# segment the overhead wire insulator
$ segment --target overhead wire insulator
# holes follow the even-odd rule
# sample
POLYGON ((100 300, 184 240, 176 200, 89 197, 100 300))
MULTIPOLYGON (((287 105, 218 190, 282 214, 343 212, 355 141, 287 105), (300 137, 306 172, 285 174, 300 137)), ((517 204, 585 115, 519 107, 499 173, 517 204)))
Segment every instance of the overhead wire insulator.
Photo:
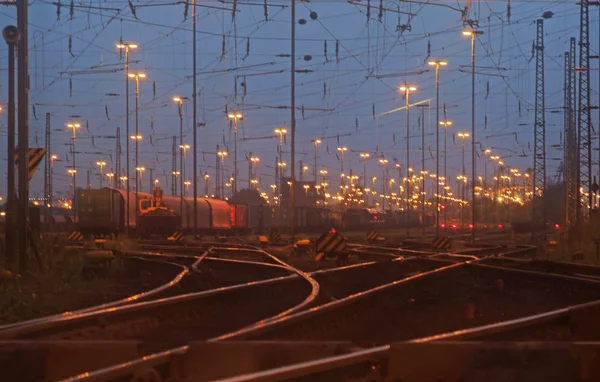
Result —
POLYGON ((511 0, 508 0, 507 7, 507 17, 508 23, 510 23, 511 17, 511 0))
POLYGON ((358 124, 358 119, 359 118, 355 117, 355 128, 356 132, 358 132, 359 122, 358 124))
POLYGON ((265 21, 268 21, 268 7, 267 0, 264 0, 264 11, 265 21))
POLYGON ((61 5, 61 0, 58 0, 55 4, 57 8, 56 11, 57 21, 60 20, 61 11, 62 3, 61 5))
POLYGON ((381 22, 383 17, 383 0, 380 0, 379 8, 379 12, 378 16, 379 22, 381 22))
POLYGON ((236 20, 235 19, 235 15, 237 10, 237 0, 233 0, 232 11, 232 21, 236 20))
POLYGON ((249 56, 250 52, 250 39, 248 36, 246 43, 246 54, 242 60, 244 60, 249 56))
POLYGON ((370 19, 371 13, 371 0, 368 0, 367 3, 367 10, 366 12, 367 22, 368 24, 370 19))
POLYGON ((340 61, 339 50, 339 40, 336 40, 336 46, 335 50, 336 54, 336 61, 338 62, 340 61))
POLYGON ((328 47, 327 40, 324 40, 324 53, 325 61, 328 62, 328 47))
POLYGON ((108 107, 109 106, 105 105, 105 113, 107 120, 111 120, 110 119, 108 111, 108 107))
POLYGON ((73 90, 72 82, 72 78, 69 78, 69 97, 72 97, 72 88, 73 90))
POLYGON ((189 3, 190 2, 186 1, 183 3, 185 4, 184 11, 184 21, 186 21, 189 13, 189 3))
POLYGON ((156 83, 157 82, 153 81, 153 100, 157 99, 156 98, 156 83))
POLYGON ((325 100, 327 94, 327 90, 326 83, 324 80, 323 85, 323 100, 325 100))
POLYGON ((225 57, 226 53, 226 36, 224 35, 222 35, 222 39, 221 60, 225 57))
POLYGON ((73 36, 69 35, 68 40, 68 50, 69 52, 72 57, 75 57, 72 51, 72 37, 73 36))
POLYGON ((69 12, 71 21, 74 17, 74 0, 71 0, 70 5, 70 10, 69 12))
POLYGON ((129 7, 133 16, 136 20, 139 20, 136 13, 136 9, 131 0, 128 0, 129 7))

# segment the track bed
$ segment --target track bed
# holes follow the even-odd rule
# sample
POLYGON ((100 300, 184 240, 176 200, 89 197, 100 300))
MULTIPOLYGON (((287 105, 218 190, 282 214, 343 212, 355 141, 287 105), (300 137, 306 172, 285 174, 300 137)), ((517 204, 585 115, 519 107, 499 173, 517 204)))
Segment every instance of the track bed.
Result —
POLYGON ((428 336, 531 315, 576 304, 600 299, 600 285, 546 276, 527 274, 464 264, 457 267, 422 277, 359 299, 350 304, 318 313, 304 313, 283 322, 264 333, 251 337, 263 340, 350 340, 368 344, 379 344, 428 336))

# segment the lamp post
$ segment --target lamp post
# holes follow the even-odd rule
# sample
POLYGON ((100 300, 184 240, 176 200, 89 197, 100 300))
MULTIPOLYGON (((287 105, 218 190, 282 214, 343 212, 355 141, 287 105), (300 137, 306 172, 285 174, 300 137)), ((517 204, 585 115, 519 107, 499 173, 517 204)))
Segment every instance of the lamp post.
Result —
POLYGON ((50 178, 48 194, 48 199, 49 197, 48 203, 48 207, 52 207, 53 203, 53 196, 54 166, 54 162, 58 160, 59 159, 58 155, 54 154, 52 154, 50 158, 51 159, 50 170, 49 178, 50 178))
MULTIPOLYGON (((407 157, 406 166, 408 170, 410 167, 410 106, 409 97, 410 93, 415 91, 418 89, 414 86, 405 84, 398 89, 404 93, 405 97, 406 105, 406 145, 407 157)), ((406 208, 407 210, 406 215, 407 219, 406 234, 408 238, 410 235, 410 201, 412 188, 409 182, 406 192, 407 196, 406 203, 406 208)), ((410 183, 410 176, 409 181, 410 183)))
POLYGON ((67 123, 66 127, 72 130, 72 147, 71 145, 72 153, 72 169, 75 171, 70 172, 72 176, 73 186, 72 206, 73 210, 73 217, 74 223, 76 220, 76 209, 74 204, 75 200, 76 180, 76 130, 82 126, 78 123, 67 123))
MULTIPOLYGON (((147 170, 146 169, 146 168, 142 166, 137 166, 136 168, 136 172, 137 170, 139 176, 136 176, 136 193, 137 195, 137 188, 139 187, 141 191, 142 184, 141 182, 143 171, 147 170)), ((139 200, 138 198, 136 194, 136 200, 137 199, 138 199, 137 204, 139 204, 139 200)))
MULTIPOLYGON (((314 149, 314 167, 313 169, 314 181, 315 189, 317 185, 318 166, 317 161, 318 145, 322 143, 322 139, 315 139, 311 141, 313 145, 314 149)), ((315 206, 317 203, 317 199, 318 189, 315 190, 315 206)))
POLYGON ((237 144, 238 122, 239 120, 243 120, 243 116, 240 112, 228 113, 228 118, 233 121, 234 129, 234 171, 233 190, 233 194, 237 193, 238 178, 237 163, 237 144))
POLYGON ((173 102, 177 103, 178 108, 178 112, 180 124, 180 135, 179 139, 180 143, 179 148, 180 146, 180 174, 181 172, 180 181, 180 210, 183 215, 183 203, 184 181, 184 160, 183 137, 183 108, 182 110, 183 101, 187 97, 173 96, 173 102))
POLYGON ((115 173, 111 172, 107 173, 106 175, 109 180, 109 184, 112 188, 113 184, 112 184, 113 182, 113 178, 115 177, 115 173))
POLYGON ((340 147, 337 147, 337 152, 338 150, 341 154, 341 159, 340 157, 341 163, 341 173, 340 171, 341 177, 341 182, 342 196, 345 196, 345 192, 344 185, 345 187, 344 174, 344 155, 348 148, 344 146, 340 147))
MULTIPOLYGON (((275 128, 274 130, 275 134, 277 134, 279 138, 278 143, 278 148, 277 152, 278 156, 278 162, 282 162, 283 160, 282 156, 283 136, 287 134, 287 129, 283 128, 275 128)), ((276 181, 277 182, 280 187, 281 185, 282 180, 281 177, 281 173, 278 180, 277 178, 276 181)))
POLYGON ((77 170, 73 168, 69 169, 67 171, 70 175, 72 179, 73 188, 72 189, 72 199, 71 206, 74 210, 74 204, 75 186, 75 176, 77 172, 77 170))
MULTIPOLYGON (((447 231, 447 208, 448 210, 447 195, 446 183, 447 179, 447 133, 448 127, 453 125, 453 122, 450 120, 441 120, 438 124, 444 127, 444 150, 443 148, 444 153, 444 195, 445 199, 444 218, 444 230, 447 231)), ((438 176, 438 185, 439 183, 439 174, 438 176)))
POLYGON ((489 198, 485 196, 488 189, 488 179, 487 170, 488 160, 488 156, 491 152, 491 149, 488 148, 483 150, 484 154, 484 179, 482 183, 482 201, 484 201, 485 216, 484 221, 485 225, 487 226, 489 215, 489 198))
POLYGON ((472 114, 471 112, 472 126, 471 136, 472 142, 472 203, 471 207, 472 211, 472 240, 474 241, 476 236, 475 227, 476 222, 475 189, 476 170, 475 131, 475 37, 484 33, 483 31, 472 29, 474 30, 466 30, 462 32, 462 34, 471 38, 471 63, 472 89, 472 114))
MULTIPOLYGON (((128 178, 125 176, 121 176, 119 179, 121 183, 121 187, 123 187, 123 184, 128 183, 128 178)), ((128 187, 128 185, 125 186, 128 187)))
MULTIPOLYGON (((462 165, 461 176, 462 174, 461 182, 463 182, 461 185, 461 198, 463 202, 461 205, 461 225, 464 229, 464 202, 466 199, 464 184, 466 178, 465 159, 465 139, 469 138, 469 133, 465 132, 458 132, 457 135, 461 140, 462 152, 462 165)), ((476 179, 472 179, 471 182, 474 183, 476 179)))
POLYGON ((364 199, 365 207, 367 207, 367 194, 365 191, 366 187, 367 171, 367 161, 370 156, 370 154, 365 152, 361 153, 360 154, 361 159, 362 158, 364 166, 363 169, 363 187, 364 199))
MULTIPOLYGON (((439 161, 439 126, 440 122, 439 109, 439 83, 440 85, 439 76, 439 70, 441 66, 445 66, 449 63, 445 60, 431 60, 427 63, 431 66, 435 66, 436 88, 436 125, 438 125, 438 128, 436 128, 436 175, 440 174, 439 173, 440 162, 439 161)), ((440 218, 439 214, 440 210, 439 201, 439 180, 436 184, 436 235, 439 236, 439 229, 440 225, 439 218, 440 218)))
MULTIPOLYGON (((139 78, 144 78, 147 76, 143 73, 128 73, 129 78, 134 79, 136 84, 135 93, 136 102, 135 103, 135 165, 137 171, 138 166, 139 150, 139 141, 141 136, 139 134, 139 78)), ((139 193, 138 195, 140 185, 139 180, 136 173, 136 227, 137 225, 137 217, 139 205, 139 193)))
POLYGON ((206 173, 204 175, 205 197, 208 198, 209 196, 209 182, 210 174, 206 173))
MULTIPOLYGON (((126 136, 129 136, 130 132, 129 131, 129 53, 130 49, 137 49, 138 45, 134 43, 125 43, 121 42, 117 44, 117 48, 125 51, 125 74, 126 96, 125 106, 126 110, 126 136)), ((129 145, 129 141, 127 141, 126 148, 126 179, 130 179, 129 145)), ((130 195, 129 181, 126 185, 127 196, 126 201, 129 207, 130 200, 129 193, 130 195)), ((126 233, 129 233, 129 214, 126 214, 126 233)))
POLYGON ((103 169, 105 165, 106 167, 106 162, 104 161, 98 161, 97 160, 96 165, 100 167, 100 188, 103 188, 103 169))
POLYGON ((257 165, 260 161, 260 158, 258 157, 254 157, 254 156, 250 158, 252 168, 252 172, 250 175, 249 183, 252 185, 254 185, 254 189, 258 188, 257 187, 257 182, 253 182, 251 181, 256 180, 256 175, 257 165))
MULTIPOLYGON (((186 173, 187 151, 187 150, 191 149, 189 144, 182 144, 179 146, 183 154, 182 171, 181 169, 182 175, 181 179, 183 179, 185 185, 186 173)), ((186 191, 186 195, 183 196, 187 196, 187 192, 186 191)), ((183 189, 182 192, 183 194, 183 189)))
POLYGON ((220 192, 217 192, 217 197, 221 197, 223 199, 225 198, 223 185, 224 177, 224 164, 225 158, 228 154, 228 152, 223 150, 224 151, 218 151, 217 154, 220 159, 221 164, 220 168, 220 172, 219 176, 218 176, 220 180, 219 183, 221 184, 216 185, 217 189, 220 189, 220 192))
MULTIPOLYGON (((385 200, 386 186, 385 171, 385 167, 388 162, 389 162, 387 158, 382 158, 378 160, 381 165, 382 169, 382 188, 383 186, 382 195, 383 193, 382 204, 383 211, 385 214, 385 200)), ((374 178, 373 177, 374 181, 376 180, 375 176, 374 178)))

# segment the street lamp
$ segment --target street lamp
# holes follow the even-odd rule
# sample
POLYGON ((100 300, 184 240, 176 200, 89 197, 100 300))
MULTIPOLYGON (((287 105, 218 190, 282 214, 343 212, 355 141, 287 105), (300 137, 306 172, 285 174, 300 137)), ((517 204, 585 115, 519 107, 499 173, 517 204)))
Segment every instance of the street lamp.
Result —
MULTIPOLYGON (((405 84, 398 89, 404 93, 405 97, 406 109, 406 147, 407 155, 406 168, 410 168, 410 106, 409 97, 410 93, 415 91, 418 89, 414 86, 405 84)), ((407 210, 406 214, 407 220, 407 225, 406 229, 407 237, 410 236, 410 208, 411 188, 410 183, 406 190, 407 195, 406 206, 407 210)))
POLYGON ((344 146, 342 147, 337 147, 337 152, 338 150, 341 154, 341 163, 342 185, 344 185, 344 181, 343 177, 344 171, 344 155, 348 148, 344 146))
MULTIPOLYGON (((130 133, 129 128, 129 53, 130 49, 137 49, 138 45, 134 43, 125 43, 121 41, 116 45, 118 49, 125 51, 125 74, 126 96, 125 106, 126 110, 126 136, 129 136, 130 133)), ((129 141, 127 141, 126 148, 126 177, 128 180, 130 176, 129 149, 129 141)), ((129 183, 128 181, 126 186, 127 196, 126 201, 128 207, 130 201, 129 194, 130 192, 129 183)), ((129 214, 127 214, 126 221, 126 233, 130 232, 129 231, 129 214)))
MULTIPOLYGON (((442 120, 438 122, 440 126, 443 126, 444 130, 444 150, 443 148, 444 154, 444 183, 447 178, 447 133, 448 127, 453 125, 453 122, 450 120, 442 120)), ((444 230, 447 231, 447 191, 444 186, 444 195, 446 207, 444 210, 444 230)), ((439 183, 439 175, 438 177, 438 185, 439 183)))
MULTIPOLYGON (((466 179, 465 160, 465 139, 469 138, 469 133, 465 132, 458 132, 457 135, 462 141, 462 170, 461 174, 463 178, 462 179, 466 179)), ((464 181, 461 185, 461 197, 464 202, 466 199, 465 191, 464 186, 464 181)), ((464 203, 461 206, 461 224, 464 229, 464 203)), ((474 184, 475 180, 473 177, 472 181, 474 184)))
POLYGON ((115 177, 115 173, 111 172, 107 173, 106 175, 109 179, 109 183, 111 186, 112 187, 113 178, 115 177))
MULTIPOLYGON (((439 87, 440 83, 439 76, 439 70, 441 66, 445 66, 449 63, 445 60, 431 60, 427 63, 431 66, 435 66, 436 88, 436 123, 438 126, 436 129, 436 175, 439 174, 440 167, 439 156, 439 127, 440 122, 439 113, 439 87)), ((439 218, 440 218, 439 214, 440 210, 439 201, 439 180, 436 184, 436 235, 439 236, 439 229, 440 225, 439 218)))
MULTIPOLYGON (((135 162, 136 170, 138 166, 139 154, 139 143, 143 138, 143 136, 139 134, 135 134, 130 136, 130 139, 135 141, 135 162)), ((135 186, 136 194, 136 199, 138 199, 138 190, 140 186, 140 184, 137 174, 136 176, 136 188, 135 186)), ((137 117, 137 113, 136 116, 136 131, 138 130, 137 117)), ((136 200, 136 204, 138 203, 136 200)), ((136 206, 136 210, 137 212, 137 208, 136 206)))
MULTIPOLYGON (((139 140, 142 138, 139 134, 139 78, 145 78, 147 74, 139 72, 140 73, 129 73, 128 77, 135 80, 136 87, 135 90, 135 100, 136 98, 135 107, 135 163, 136 169, 138 168, 139 146, 139 140)), ((136 225, 137 223, 137 213, 139 206, 139 201, 138 192, 140 185, 137 174, 136 177, 136 225)))
MULTIPOLYGON (((318 170, 317 159, 318 145, 322 143, 322 139, 315 139, 311 141, 313 143, 314 151, 314 168, 313 170, 315 187, 317 184, 317 178, 318 170)), ((315 192, 315 206, 316 204, 317 196, 318 192, 315 192)))
MULTIPOLYGON (((278 141, 278 148, 277 153, 278 155, 277 162, 283 161, 282 155, 283 137, 283 136, 287 134, 287 129, 283 128, 274 128, 274 133, 278 135, 279 140, 278 141)), ((282 182, 281 175, 279 172, 279 176, 277 180, 276 178, 276 183, 280 186, 282 182)))
MULTIPOLYGON (((385 171, 385 167, 389 161, 385 158, 382 158, 378 160, 382 167, 382 185, 383 189, 382 192, 383 196, 382 205, 383 211, 385 214, 385 198, 386 188, 385 171)), ((376 178, 374 176, 373 178, 373 182, 375 182, 376 178)))
POLYGON ((73 189, 72 196, 72 200, 71 204, 72 208, 74 204, 75 192, 75 176, 77 172, 77 170, 73 168, 69 169, 67 171, 70 175, 72 178, 73 189))
POLYGON ((237 144, 238 122, 239 120, 243 120, 243 115, 237 111, 233 113, 229 113, 227 116, 229 120, 233 120, 234 128, 234 173, 233 194, 237 193, 238 178, 237 163, 237 144))
POLYGON ((49 183, 48 198, 48 202, 47 200, 48 207, 52 207, 53 201, 53 186, 54 162, 59 159, 58 155, 54 154, 53 153, 50 157, 51 161, 50 166, 50 170, 49 179, 50 179, 49 183))
MULTIPOLYGON (((76 158, 76 130, 82 126, 78 123, 66 123, 66 127, 72 130, 72 143, 71 147, 72 151, 72 168, 75 172, 72 172, 73 188, 73 197, 72 206, 74 206, 75 193, 76 187, 76 158)), ((76 216, 76 210, 77 209, 73 208, 73 218, 75 222, 76 216)))
POLYGON ((100 167, 100 188, 103 188, 103 169, 105 165, 106 167, 106 162, 104 161, 98 161, 97 160, 96 165, 100 167))
POLYGON ((367 161, 370 156, 370 154, 365 152, 361 153, 360 154, 361 159, 362 157, 364 163, 363 174, 363 190, 365 202, 365 208, 367 205, 367 194, 368 193, 364 192, 366 188, 366 184, 367 174, 366 176, 367 170, 367 161))
POLYGON ((252 184, 256 190, 256 186, 257 182, 253 184, 252 180, 256 178, 256 175, 257 165, 260 161, 260 157, 256 157, 252 156, 254 157, 250 157, 251 170, 249 176, 249 188, 250 188, 252 184))
POLYGON ((485 34, 483 31, 471 29, 473 30, 463 30, 462 35, 471 37, 471 65, 472 87, 472 132, 471 130, 472 145, 472 203, 471 207, 472 211, 472 223, 473 227, 472 232, 472 240, 475 240, 476 207, 475 204, 475 188, 476 168, 475 134, 475 40, 476 36, 485 34))
MULTIPOLYGON (((183 160, 181 168, 182 168, 181 173, 182 171, 182 176, 181 178, 182 180, 186 178, 186 164, 187 154, 187 150, 189 150, 191 146, 188 144, 182 144, 178 147, 180 148, 182 153, 183 153, 183 160)), ((187 191, 186 194, 185 196, 187 196, 187 191)), ((183 195, 183 191, 182 189, 182 193, 183 195)))
POLYGON ((218 151, 217 154, 220 159, 220 174, 217 174, 220 180, 219 179, 219 184, 216 184, 217 192, 217 197, 225 198, 223 186, 224 176, 224 162, 225 158, 228 154, 228 152, 226 151, 218 151), (223 195, 220 194, 223 193, 223 195))

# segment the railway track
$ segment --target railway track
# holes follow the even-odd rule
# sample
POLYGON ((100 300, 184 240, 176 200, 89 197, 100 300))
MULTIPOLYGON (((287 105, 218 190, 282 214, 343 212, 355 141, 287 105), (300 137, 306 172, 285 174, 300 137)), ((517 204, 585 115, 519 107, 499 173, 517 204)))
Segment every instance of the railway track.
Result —
MULTIPOLYGON (((600 300, 600 281, 569 276, 571 269, 560 274, 543 273, 547 268, 540 267, 537 271, 490 266, 478 261, 469 261, 452 265, 368 291, 361 294, 329 303, 312 310, 298 313, 268 324, 255 331, 242 333, 229 339, 241 339, 279 341, 352 341, 361 343, 378 344, 424 337, 526 317, 579 304, 600 300)), ((503 260, 508 266, 508 259, 503 260)))

